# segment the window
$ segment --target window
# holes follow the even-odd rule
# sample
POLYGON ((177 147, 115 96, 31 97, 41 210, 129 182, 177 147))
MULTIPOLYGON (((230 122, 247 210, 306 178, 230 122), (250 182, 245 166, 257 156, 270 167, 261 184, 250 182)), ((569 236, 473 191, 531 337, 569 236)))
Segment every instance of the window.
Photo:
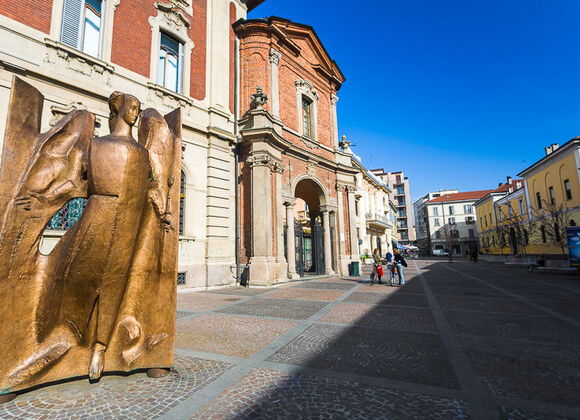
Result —
POLYGON ((438 207, 434 207, 433 210, 433 214, 434 216, 438 216, 438 207))
POLYGON ((470 238, 474 238, 475 237, 475 233, 474 229, 469 229, 469 236, 470 238))
POLYGON ((501 208, 498 209, 499 221, 501 222, 503 219, 503 214, 501 208))
POLYGON ((523 215, 524 213, 523 200, 521 199, 519 199, 519 205, 520 215, 523 215))
POLYGON ((179 215, 179 235, 183 235, 184 231, 184 218, 185 196, 185 189, 186 179, 184 171, 182 169, 181 174, 180 192, 179 215))
POLYGON ((312 102, 304 96, 302 98, 302 112, 304 132, 303 135, 309 138, 313 138, 312 119, 312 102))
POLYGON ((440 239, 441 238, 441 234, 440 231, 436 231, 435 233, 435 237, 436 239, 440 239))
POLYGON ((538 192, 536 193, 537 207, 538 209, 542 209, 542 202, 540 192, 538 192))
POLYGON ((475 211, 473 211, 473 206, 471 205, 464 205, 464 213, 467 214, 471 214, 475 211))
POLYGON ((508 216, 511 218, 513 215, 512 208, 511 204, 508 204, 508 216))
POLYGON ((542 242, 545 243, 547 242, 545 228, 546 227, 542 226, 540 227, 542 242))
POLYGON ((396 188, 398 196, 399 195, 404 195, 404 187, 402 186, 397 186, 396 188))
POLYGON ((524 244, 527 246, 529 244, 529 240, 528 233, 526 229, 523 230, 524 240, 524 244))
POLYGON ((557 204, 556 203, 556 201, 553 186, 550 186, 548 189, 550 199, 550 203, 553 205, 557 204))
POLYGON ((448 223, 451 224, 455 224, 455 219, 454 217, 450 217, 449 219, 448 217, 448 223))
POLYGON ((398 216, 402 218, 406 218, 406 213, 404 209, 399 209, 398 214, 398 216))
POLYGON ((63 8, 63 17, 61 31, 61 42, 92 56, 96 57, 100 57, 103 14, 102 16, 103 0, 65 0, 63 8))
POLYGON ((440 223, 439 218, 435 218, 434 221, 434 226, 440 226, 440 223))
POLYGON ((450 205, 449 208, 449 215, 454 215, 454 206, 450 205))
POLYGON ((457 230, 451 230, 450 232, 450 236, 453 238, 459 238, 459 231, 457 230))
POLYGON ((401 175, 396 175, 396 183, 399 184, 401 183, 401 175))
POLYGON ((486 228, 488 224, 487 221, 487 217, 485 214, 484 218, 485 222, 485 223, 486 228))
POLYGON ((182 93, 182 83, 183 51, 183 44, 174 38, 162 32, 160 35, 159 60, 157 71, 157 84, 178 93, 182 93))
POLYGON ((186 285, 186 273, 184 272, 179 272, 177 275, 177 285, 186 285))
POLYGON ((483 229, 484 224, 483 223, 483 219, 480 215, 480 225, 483 229))
POLYGON ((359 201, 357 200, 355 200, 355 215, 358 216, 359 216, 359 201))
POLYGON ((572 197, 571 189, 570 187, 570 183, 568 179, 565 179, 563 183, 564 185, 566 200, 570 200, 572 197))
POLYGON ((86 205, 87 200, 83 198, 75 198, 66 203, 51 219, 46 228, 48 230, 67 230, 76 222, 80 219, 86 205))
POLYGON ((475 222, 475 221, 474 217, 470 216, 469 216, 464 220, 466 220, 466 224, 474 224, 475 222))

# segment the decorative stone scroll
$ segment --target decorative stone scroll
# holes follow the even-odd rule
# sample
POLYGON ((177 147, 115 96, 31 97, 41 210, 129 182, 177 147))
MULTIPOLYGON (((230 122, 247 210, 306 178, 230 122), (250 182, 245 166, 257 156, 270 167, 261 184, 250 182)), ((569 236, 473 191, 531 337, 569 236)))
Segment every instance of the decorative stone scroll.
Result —
POLYGON ((45 133, 39 133, 44 98, 38 90, 18 78, 13 79, 0 172, 0 315, 5 327, 0 330, 0 394, 7 394, 61 379, 87 376, 95 381, 105 372, 131 371, 146 368, 153 377, 172 367, 174 351, 178 231, 181 136, 181 114, 179 108, 164 117, 151 108, 140 113, 140 103, 136 97, 116 92, 109 97, 111 135, 93 138, 95 116, 82 108, 70 112, 45 133), (39 247, 44 229, 55 214, 70 201, 85 197, 86 205, 79 221, 72 225, 49 255, 40 254, 39 247), (139 116, 138 141, 131 136, 132 128, 139 116))

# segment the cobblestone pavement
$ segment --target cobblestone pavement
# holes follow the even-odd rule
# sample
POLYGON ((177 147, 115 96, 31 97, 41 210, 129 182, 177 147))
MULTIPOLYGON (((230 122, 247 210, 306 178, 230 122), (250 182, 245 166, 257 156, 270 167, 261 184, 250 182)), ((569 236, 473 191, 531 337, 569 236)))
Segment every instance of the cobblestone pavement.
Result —
POLYGON ((266 289, 233 287, 202 292, 179 291, 175 369, 165 378, 151 379, 141 372, 123 376, 108 375, 93 385, 85 378, 44 387, 18 395, 15 400, 0 406, 0 419, 156 419, 334 418, 445 419, 580 419, 580 278, 527 272, 496 265, 426 259, 409 261, 405 287, 368 284, 368 273, 359 278, 323 277, 266 289))

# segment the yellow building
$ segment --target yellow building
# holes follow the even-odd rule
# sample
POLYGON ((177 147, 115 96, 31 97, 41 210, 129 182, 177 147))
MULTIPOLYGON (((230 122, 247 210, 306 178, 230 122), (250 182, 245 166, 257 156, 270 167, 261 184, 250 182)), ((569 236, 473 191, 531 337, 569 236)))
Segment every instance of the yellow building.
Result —
POLYGON ((545 149, 546 155, 534 164, 522 171, 519 175, 523 177, 525 184, 526 200, 528 204, 528 212, 531 216, 531 222, 536 224, 534 237, 530 239, 530 254, 567 254, 566 239, 566 227, 576 226, 580 219, 580 181, 579 177, 580 159, 580 137, 576 137, 563 145, 553 144, 545 149))
POLYGON ((522 253, 523 248, 527 248, 529 241, 527 230, 522 225, 527 219, 527 206, 525 198, 523 180, 514 180, 509 176, 506 184, 500 184, 498 188, 490 192, 473 204, 476 210, 478 231, 478 241, 481 254, 500 254, 505 255, 522 253))
POLYGON ((508 177, 508 182, 491 192, 475 203, 477 218, 479 246, 482 254, 505 255, 567 255, 566 227, 576 226, 580 219, 580 137, 573 139, 561 146, 554 144, 545 149, 546 155, 541 159, 517 175, 523 178, 515 181, 508 177))

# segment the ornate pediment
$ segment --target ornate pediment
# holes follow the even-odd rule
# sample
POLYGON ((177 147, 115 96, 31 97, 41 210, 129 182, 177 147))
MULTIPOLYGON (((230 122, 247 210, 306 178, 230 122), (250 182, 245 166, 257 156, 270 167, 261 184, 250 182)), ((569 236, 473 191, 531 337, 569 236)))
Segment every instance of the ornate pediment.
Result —
MULTIPOLYGON (((191 9, 191 2, 184 0, 169 0, 171 1, 168 3, 157 2, 153 4, 159 11, 165 13, 166 20, 172 30, 176 30, 178 33, 178 28, 183 26, 188 29, 192 28, 189 20, 183 12, 187 13, 187 10, 182 7, 188 4, 191 9)), ((191 12, 187 14, 191 16, 191 12)))

